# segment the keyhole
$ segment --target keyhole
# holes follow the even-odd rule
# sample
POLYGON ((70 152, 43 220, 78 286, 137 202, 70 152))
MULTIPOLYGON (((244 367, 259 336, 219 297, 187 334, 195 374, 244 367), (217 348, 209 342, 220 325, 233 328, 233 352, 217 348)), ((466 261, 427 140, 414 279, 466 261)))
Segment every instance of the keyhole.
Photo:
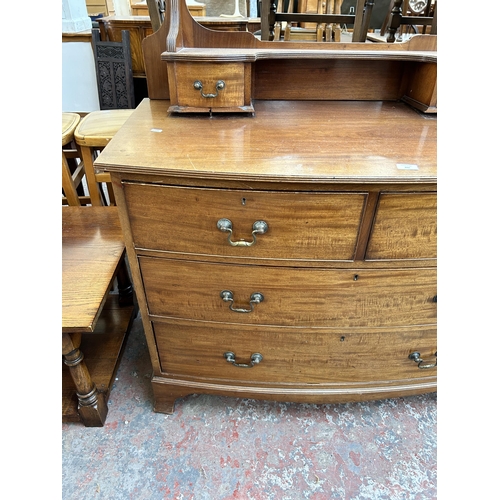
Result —
POLYGON ((341 342, 344 342, 345 340, 345 336, 341 336, 340 339, 341 342))
POLYGON ((359 277, 357 274, 353 276, 353 280, 356 281, 357 281, 359 277))
POLYGON ((246 203, 246 198, 242 198, 242 200, 241 200, 243 207, 246 203))

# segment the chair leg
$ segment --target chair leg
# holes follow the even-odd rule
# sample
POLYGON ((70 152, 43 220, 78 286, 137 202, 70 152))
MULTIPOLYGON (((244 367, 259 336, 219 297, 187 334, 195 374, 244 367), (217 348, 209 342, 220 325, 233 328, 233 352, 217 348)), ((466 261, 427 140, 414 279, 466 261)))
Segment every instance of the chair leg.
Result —
POLYGON ((111 204, 108 205, 108 200, 107 200, 105 191, 102 183, 98 182, 98 188, 103 206, 108 206, 111 204))
POLYGON ((402 11, 401 6, 403 0, 394 0, 392 3, 393 7, 390 13, 390 17, 389 22, 387 28, 388 32, 387 41, 389 43, 394 43, 396 38, 395 35, 401 24, 402 11))
POLYGON ((81 335, 76 334, 73 336, 67 333, 62 333, 62 354, 64 357, 64 362, 69 368, 70 373, 76 388, 78 400, 78 411, 81 419, 85 426, 90 427, 103 427, 108 412, 108 408, 103 394, 98 392, 95 384, 92 380, 87 367, 83 359, 83 354, 79 348, 81 335))
POLYGON ((62 185, 65 196, 69 205, 79 206, 81 205, 79 197, 75 186, 73 180, 64 151, 62 154, 62 185))
POLYGON ((98 184, 96 180, 93 165, 93 161, 92 148, 84 146, 79 146, 81 147, 82 157, 84 164, 85 174, 86 178, 92 205, 95 206, 103 206, 103 202, 99 191, 98 184))
POLYGON ((107 183, 106 182, 107 191, 109 199, 109 202, 110 206, 116 206, 116 200, 114 194, 113 187, 111 182, 107 183))
MULTIPOLYGON (((70 171, 73 176, 80 164, 81 160, 81 151, 78 145, 77 145, 73 139, 72 141, 65 145, 64 144, 62 149, 66 158, 67 163, 70 171)), ((76 184, 75 182, 77 192, 80 197, 86 196, 85 195, 82 183, 76 184)))

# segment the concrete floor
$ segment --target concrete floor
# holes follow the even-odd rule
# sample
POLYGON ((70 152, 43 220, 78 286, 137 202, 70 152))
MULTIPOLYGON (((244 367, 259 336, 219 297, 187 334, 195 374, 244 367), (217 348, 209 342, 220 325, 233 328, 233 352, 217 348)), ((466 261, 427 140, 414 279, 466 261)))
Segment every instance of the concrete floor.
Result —
POLYGON ((198 395, 192 395, 177 401, 174 415, 167 415, 153 412, 150 378, 152 372, 141 321, 138 317, 130 334, 110 398, 107 420, 103 428, 86 428, 80 423, 62 424, 62 498, 66 500, 112 499, 151 500, 169 499, 224 500, 228 499, 399 500, 437 499, 437 469, 436 444, 437 394, 362 403, 327 405, 281 403, 198 395))

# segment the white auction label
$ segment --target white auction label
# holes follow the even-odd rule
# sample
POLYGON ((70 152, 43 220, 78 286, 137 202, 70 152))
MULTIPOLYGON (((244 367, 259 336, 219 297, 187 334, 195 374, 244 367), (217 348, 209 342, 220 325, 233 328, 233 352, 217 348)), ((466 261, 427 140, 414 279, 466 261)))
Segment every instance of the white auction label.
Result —
POLYGON ((403 170, 418 170, 418 166, 414 164, 396 164, 397 168, 403 170))

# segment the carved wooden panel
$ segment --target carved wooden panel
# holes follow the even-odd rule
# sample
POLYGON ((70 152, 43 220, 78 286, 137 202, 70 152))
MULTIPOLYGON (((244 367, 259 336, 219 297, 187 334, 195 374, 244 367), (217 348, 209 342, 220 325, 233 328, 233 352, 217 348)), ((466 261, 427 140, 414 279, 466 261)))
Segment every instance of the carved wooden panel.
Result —
POLYGON ((100 105, 100 109, 126 109, 135 107, 134 91, 130 47, 130 36, 128 31, 122 31, 122 42, 104 42, 100 40, 99 29, 93 29, 92 40, 93 45, 100 105))

